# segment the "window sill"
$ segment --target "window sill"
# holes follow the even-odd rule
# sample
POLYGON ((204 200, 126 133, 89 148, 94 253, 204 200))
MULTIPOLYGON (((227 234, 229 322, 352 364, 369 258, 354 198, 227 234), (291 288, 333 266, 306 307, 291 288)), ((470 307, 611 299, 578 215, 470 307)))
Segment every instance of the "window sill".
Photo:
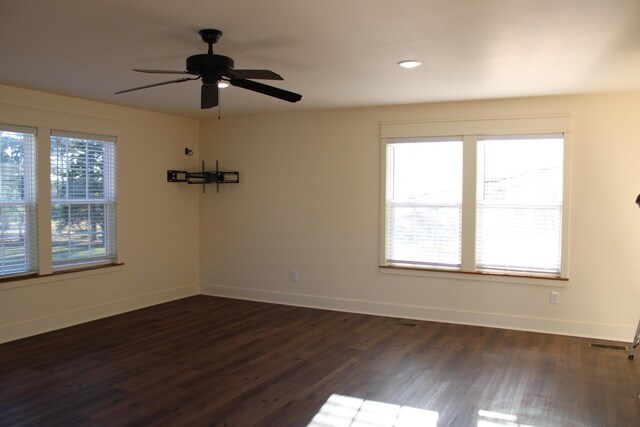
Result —
POLYGON ((112 273, 122 271, 125 263, 109 264, 76 268, 58 271, 48 274, 32 274, 21 276, 17 276, 0 279, 0 291, 7 289, 41 284, 66 280, 70 278, 68 275, 72 275, 74 279, 79 278, 102 274, 112 273))
POLYGON ((566 278, 547 276, 541 276, 493 273, 483 272, 465 272, 457 270, 446 270, 401 266, 386 265, 388 266, 379 266, 379 272, 383 274, 411 276, 439 278, 445 279, 466 280, 497 283, 523 284, 556 287, 563 286, 570 280, 566 278))

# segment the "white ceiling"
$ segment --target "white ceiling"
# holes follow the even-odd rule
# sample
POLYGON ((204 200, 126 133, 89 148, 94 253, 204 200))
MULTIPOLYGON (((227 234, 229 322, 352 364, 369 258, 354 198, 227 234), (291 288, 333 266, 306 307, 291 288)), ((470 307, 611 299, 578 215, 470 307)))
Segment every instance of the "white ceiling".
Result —
POLYGON ((234 58, 236 68, 268 68, 284 76, 284 82, 264 82, 304 95, 301 102, 293 104, 234 87, 221 90, 222 116, 354 106, 418 103, 424 102, 640 89, 640 0, 134 0, 1 0, 0 5, 0 83, 146 109, 203 118, 217 116, 217 110, 199 110, 199 82, 184 82, 114 96, 120 90, 171 79, 175 76, 134 73, 130 68, 185 69, 185 57, 207 51, 197 32, 201 28, 217 28, 225 33, 213 51, 234 58), (425 65, 409 71, 395 65, 402 59, 419 59, 425 65))

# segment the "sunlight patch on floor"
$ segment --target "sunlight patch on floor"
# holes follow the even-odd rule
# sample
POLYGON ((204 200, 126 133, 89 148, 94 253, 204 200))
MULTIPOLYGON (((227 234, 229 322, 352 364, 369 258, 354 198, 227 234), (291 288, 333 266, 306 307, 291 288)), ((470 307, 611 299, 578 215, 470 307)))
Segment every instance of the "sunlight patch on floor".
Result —
POLYGON ((517 415, 506 414, 498 412, 481 410, 477 413, 481 419, 477 422, 477 427, 535 427, 535 426, 520 424, 517 421, 517 415))
POLYGON ((438 412, 358 398, 334 394, 332 394, 312 420, 308 427, 428 427, 437 427, 438 412))

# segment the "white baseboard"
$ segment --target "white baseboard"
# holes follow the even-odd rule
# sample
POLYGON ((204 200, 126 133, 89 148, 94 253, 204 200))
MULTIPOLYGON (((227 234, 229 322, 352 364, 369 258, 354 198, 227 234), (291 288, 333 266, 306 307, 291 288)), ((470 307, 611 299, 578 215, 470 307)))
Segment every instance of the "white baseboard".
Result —
POLYGON ((197 285, 183 286, 153 293, 83 308, 53 315, 12 324, 0 327, 0 343, 6 342, 63 328, 87 322, 158 304, 199 294, 197 285))
POLYGON ((576 321, 560 319, 543 318, 447 309, 431 307, 403 305, 379 302, 299 294, 208 284, 201 284, 201 294, 216 296, 313 308, 356 313, 460 324, 563 335, 628 342, 633 338, 636 325, 617 325, 576 321))
MULTIPOLYGON (((201 284, 200 293, 207 295, 337 311, 394 317, 508 329, 629 342, 634 334, 636 325, 619 325, 510 315, 397 304, 291 293, 208 284, 201 284)), ((59 329, 198 294, 196 285, 176 288, 94 306, 88 307, 0 327, 0 343, 6 342, 59 329)))

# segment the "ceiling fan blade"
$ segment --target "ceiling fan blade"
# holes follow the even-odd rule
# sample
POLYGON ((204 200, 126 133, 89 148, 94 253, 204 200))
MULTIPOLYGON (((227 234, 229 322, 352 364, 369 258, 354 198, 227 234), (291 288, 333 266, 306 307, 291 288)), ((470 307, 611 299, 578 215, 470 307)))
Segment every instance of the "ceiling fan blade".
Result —
POLYGON ((296 102, 301 101, 302 95, 271 86, 249 80, 241 79, 231 79, 230 81, 231 85, 243 88, 277 98, 290 102, 296 102))
POLYGON ((201 109, 205 109, 210 108, 217 106, 219 102, 218 99, 218 88, 217 84, 203 84, 201 90, 201 109))
POLYGON ((132 69, 132 71, 140 72, 142 73, 163 74, 191 74, 187 71, 182 71, 166 70, 162 70, 142 69, 132 69))
POLYGON ((231 78, 246 79, 255 79, 278 80, 284 80, 281 76, 274 72, 269 70, 265 70, 239 69, 241 70, 235 69, 228 72, 231 78))
POLYGON ((184 78, 167 81, 153 84, 146 85, 129 89, 124 90, 114 93, 118 94, 135 91, 148 88, 174 83, 178 83, 190 80, 196 80, 199 78, 195 77, 197 78, 184 78))

